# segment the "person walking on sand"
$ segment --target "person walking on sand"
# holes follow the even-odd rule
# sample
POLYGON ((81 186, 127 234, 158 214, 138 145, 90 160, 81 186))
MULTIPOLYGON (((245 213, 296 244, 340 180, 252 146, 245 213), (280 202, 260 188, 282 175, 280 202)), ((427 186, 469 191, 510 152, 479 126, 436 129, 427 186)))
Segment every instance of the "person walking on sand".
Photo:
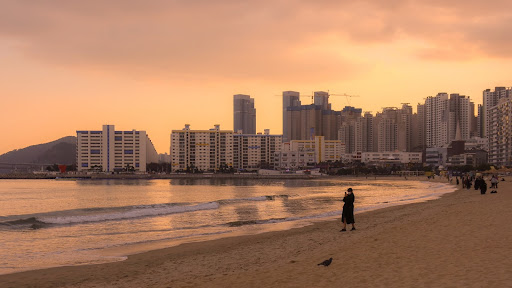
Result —
POLYGON ((355 196, 354 196, 352 188, 348 188, 347 192, 345 192, 345 195, 343 199, 344 204, 343 207, 342 217, 341 221, 343 222, 343 228, 339 231, 341 232, 346 231, 346 225, 348 224, 352 224, 352 229, 350 230, 356 230, 355 226, 354 213, 354 206, 355 196))
POLYGON ((494 174, 491 179, 491 188, 496 188, 497 190, 498 186, 497 188, 498 182, 499 182, 497 177, 494 174))

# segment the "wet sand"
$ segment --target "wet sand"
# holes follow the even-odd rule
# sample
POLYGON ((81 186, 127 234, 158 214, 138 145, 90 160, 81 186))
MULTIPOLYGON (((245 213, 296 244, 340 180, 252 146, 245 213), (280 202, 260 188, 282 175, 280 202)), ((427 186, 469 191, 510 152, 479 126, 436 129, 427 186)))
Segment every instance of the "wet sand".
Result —
POLYGON ((512 283, 512 231, 509 224, 512 220, 512 177, 501 183, 497 194, 480 195, 479 191, 462 189, 432 201, 385 208, 356 215, 356 231, 339 232, 341 225, 339 221, 328 221, 297 229, 246 236, 241 236, 177 246, 129 256, 126 261, 105 264, 55 268, 4 275, 0 275, 0 287, 323 287, 510 287, 512 283), (316 265, 331 256, 333 260, 329 268, 316 265))

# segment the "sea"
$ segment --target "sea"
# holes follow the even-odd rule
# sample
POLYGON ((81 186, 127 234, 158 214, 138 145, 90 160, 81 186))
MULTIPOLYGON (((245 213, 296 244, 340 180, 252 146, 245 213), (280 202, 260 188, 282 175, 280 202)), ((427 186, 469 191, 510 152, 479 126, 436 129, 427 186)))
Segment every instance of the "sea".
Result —
POLYGON ((341 178, 299 179, 170 179, 146 180, 124 179, 94 180, 88 179, 0 180, 0 274, 53 267, 102 263, 125 260, 128 254, 174 246, 184 243, 209 240, 239 235, 246 235, 302 227, 318 221, 340 219, 344 192, 350 187, 354 189, 356 218, 358 213, 386 207, 435 199, 446 193, 455 191, 454 186, 435 182, 408 180, 361 178, 357 180, 345 180, 341 178))

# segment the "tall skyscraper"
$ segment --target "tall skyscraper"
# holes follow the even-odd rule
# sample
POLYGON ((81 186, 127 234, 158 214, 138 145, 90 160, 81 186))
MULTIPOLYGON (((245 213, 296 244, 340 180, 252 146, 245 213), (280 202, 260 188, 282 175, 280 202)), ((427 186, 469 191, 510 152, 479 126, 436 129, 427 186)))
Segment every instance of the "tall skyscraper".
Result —
POLYGON ((426 143, 425 122, 426 124, 425 115, 425 105, 418 102, 417 109, 417 113, 413 115, 412 132, 412 151, 424 151, 426 148, 426 143))
POLYGON ((512 88, 500 87, 495 87, 494 91, 487 89, 483 91, 483 104, 481 118, 483 122, 482 133, 481 137, 487 137, 487 131, 490 129, 489 124, 488 110, 498 104, 499 99, 506 98, 510 98, 512 95, 512 88))
POLYGON ((254 99, 248 95, 238 94, 234 96, 234 133, 240 132, 244 134, 256 134, 256 110, 254 107, 254 99))
POLYGON ((377 152, 386 152, 398 150, 398 126, 397 119, 398 117, 397 108, 393 107, 385 107, 381 113, 377 113, 377 144, 377 152))
POLYGON ((456 139, 457 128, 460 130, 460 135, 462 140, 466 140, 471 138, 471 132, 472 120, 475 114, 471 115, 472 110, 471 108, 473 105, 473 114, 474 112, 474 106, 468 97, 456 93, 450 94, 449 103, 450 118, 449 129, 449 142, 456 139))
POLYGON ((461 140, 470 139, 471 121, 472 123, 471 112, 471 102, 469 97, 457 94, 451 94, 449 97, 447 93, 438 93, 436 97, 428 96, 425 102, 425 121, 426 147, 441 147, 456 139, 459 130, 461 140))
POLYGON ((314 104, 306 105, 301 105, 297 99, 299 94, 292 94, 288 91, 283 94, 283 126, 284 137, 287 141, 296 140, 310 140, 317 136, 324 136, 326 140, 336 140, 338 132, 340 112, 331 110, 331 104, 328 103, 329 96, 327 92, 314 92, 314 104), (284 105, 296 105, 294 106, 287 106, 285 109, 284 105))
POLYGON ((338 131, 338 139, 344 144, 345 148, 344 153, 362 152, 363 146, 363 138, 361 118, 362 109, 349 106, 347 106, 342 109, 340 117, 340 128, 338 131))
POLYGON ((477 113, 477 135, 475 136, 479 137, 484 138, 483 135, 484 135, 483 128, 485 124, 484 118, 483 115, 484 115, 483 110, 483 106, 482 104, 478 104, 477 113))
POLYGON ((283 94, 283 107, 282 105, 283 111, 283 142, 288 142, 292 139, 289 121, 291 121, 287 115, 286 111, 288 107, 301 107, 300 94, 299 92, 291 91, 284 91, 283 94))
POLYGON ((512 143, 510 140, 512 137, 512 98, 505 97, 500 99, 499 98, 497 105, 491 107, 487 110, 488 116, 488 121, 489 125, 488 136, 489 143, 488 160, 489 163, 497 166, 512 166, 512 143))
POLYGON ((449 111, 448 106, 449 105, 447 93, 439 93, 434 97, 430 96, 426 98, 425 105, 425 121, 426 147, 441 147, 448 143, 448 132, 447 128, 448 114, 449 111))
POLYGON ((412 107, 407 103, 403 103, 401 109, 397 109, 397 151, 405 151, 409 152, 413 150, 412 131, 412 124, 413 118, 412 107))

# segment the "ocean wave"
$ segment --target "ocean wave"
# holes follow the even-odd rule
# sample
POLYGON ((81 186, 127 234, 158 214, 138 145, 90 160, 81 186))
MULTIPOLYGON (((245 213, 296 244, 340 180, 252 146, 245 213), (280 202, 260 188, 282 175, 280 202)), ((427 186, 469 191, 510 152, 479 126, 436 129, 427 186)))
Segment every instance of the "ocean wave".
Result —
POLYGON ((4 227, 5 228, 26 228, 37 229, 42 228, 47 224, 34 217, 29 217, 29 218, 13 220, 10 221, 0 222, 0 225, 4 227))
POLYGON ((279 195, 268 195, 252 197, 244 198, 240 198, 226 199, 215 201, 221 204, 226 204, 238 202, 255 201, 270 201, 278 199, 287 199, 291 196, 290 195, 283 194, 279 195))
POLYGON ((187 206, 167 205, 141 205, 136 208, 121 212, 97 214, 91 215, 56 216, 42 217, 38 219, 44 223, 55 224, 70 224, 95 222, 130 219, 137 218, 181 213, 205 210, 219 209, 219 204, 215 202, 209 202, 196 205, 187 206))
POLYGON ((125 207, 105 208, 93 208, 73 210, 63 211, 28 217, 21 216, 17 219, 0 222, 0 227, 10 229, 37 229, 55 225, 77 224, 130 219, 182 213, 204 210, 211 210, 219 208, 219 203, 215 202, 209 202, 193 205, 164 204, 146 205, 141 205, 125 207))

